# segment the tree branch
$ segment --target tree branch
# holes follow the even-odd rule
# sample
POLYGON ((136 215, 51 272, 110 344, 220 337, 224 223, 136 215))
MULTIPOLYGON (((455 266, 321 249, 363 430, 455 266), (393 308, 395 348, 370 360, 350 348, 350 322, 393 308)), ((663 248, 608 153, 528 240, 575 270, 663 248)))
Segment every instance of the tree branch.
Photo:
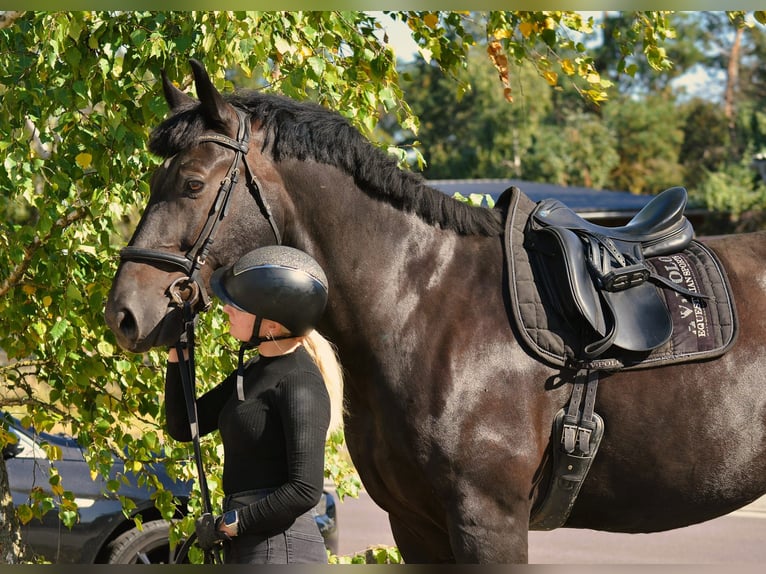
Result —
POLYGON ((31 243, 24 250, 24 256, 21 262, 13 268, 8 276, 0 285, 0 297, 5 296, 11 288, 17 284, 27 269, 34 255, 39 248, 52 237, 54 232, 65 228, 75 222, 85 217, 86 213, 84 209, 78 208, 56 221, 48 234, 43 237, 35 236, 31 243))

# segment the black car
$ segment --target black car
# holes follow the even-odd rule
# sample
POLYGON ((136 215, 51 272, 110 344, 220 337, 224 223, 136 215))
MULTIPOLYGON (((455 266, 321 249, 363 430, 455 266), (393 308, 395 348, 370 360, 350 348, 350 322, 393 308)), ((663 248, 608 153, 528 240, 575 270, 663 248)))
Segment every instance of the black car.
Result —
MULTIPOLYGON (((117 496, 107 490, 105 482, 100 476, 92 480, 90 469, 83 456, 82 447, 71 437, 35 432, 24 427, 13 417, 0 415, 3 423, 18 439, 17 443, 7 445, 3 450, 13 502, 17 506, 29 502, 30 493, 34 487, 41 487, 50 492, 48 467, 53 464, 61 476, 65 488, 73 492, 79 509, 79 521, 70 529, 61 523, 56 509, 50 511, 40 520, 35 518, 21 527, 22 538, 34 554, 54 563, 100 564, 172 563, 168 537, 169 523, 161 517, 151 498, 152 491, 147 487, 139 487, 134 479, 120 487, 119 494, 132 499, 135 504, 133 515, 142 514, 142 529, 136 527, 134 520, 125 516, 121 503, 117 496), (43 442, 57 446, 62 452, 61 460, 49 460, 41 446, 43 442)), ((338 537, 335 498, 330 492, 325 491, 317 507, 317 522, 330 552, 337 553, 338 537)), ((169 478, 162 465, 157 464, 152 468, 162 483, 180 502, 178 519, 186 512, 185 504, 191 492, 191 482, 176 482, 169 478)), ((115 472, 122 471, 122 462, 115 458, 115 472)))

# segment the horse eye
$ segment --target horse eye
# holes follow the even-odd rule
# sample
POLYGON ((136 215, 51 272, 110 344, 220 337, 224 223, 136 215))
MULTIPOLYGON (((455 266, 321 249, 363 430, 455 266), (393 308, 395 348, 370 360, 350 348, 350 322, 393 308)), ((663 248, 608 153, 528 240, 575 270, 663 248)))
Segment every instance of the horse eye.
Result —
POLYGON ((185 185, 185 191, 190 194, 197 194, 201 192, 204 186, 204 182, 197 180, 188 180, 185 185))

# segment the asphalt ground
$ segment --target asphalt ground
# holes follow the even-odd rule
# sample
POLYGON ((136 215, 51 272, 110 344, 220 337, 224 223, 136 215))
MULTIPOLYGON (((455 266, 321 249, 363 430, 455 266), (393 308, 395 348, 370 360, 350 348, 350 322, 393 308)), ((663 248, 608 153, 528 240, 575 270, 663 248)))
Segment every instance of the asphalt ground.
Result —
MULTIPOLYGON (((530 532, 530 563, 543 564, 709 564, 735 563, 740 564, 765 564, 766 558, 766 496, 753 503, 726 516, 700 524, 661 533, 649 534, 616 534, 589 530, 559 529, 549 532, 530 532)), ((378 546, 395 546, 386 513, 376 506, 367 493, 363 491, 358 498, 347 498, 339 504, 339 555, 350 555, 363 552, 368 548, 378 546)))

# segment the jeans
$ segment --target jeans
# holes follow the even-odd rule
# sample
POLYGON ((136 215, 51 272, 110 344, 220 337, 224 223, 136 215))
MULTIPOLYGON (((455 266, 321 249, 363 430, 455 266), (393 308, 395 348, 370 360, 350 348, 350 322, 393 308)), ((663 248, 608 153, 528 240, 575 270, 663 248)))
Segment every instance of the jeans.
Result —
MULTIPOLYGON (((244 532, 224 543, 224 564, 274 564, 297 563, 327 563, 327 553, 323 538, 315 521, 315 510, 313 509, 299 516, 286 530, 268 535, 244 532)), ((236 509, 250 504, 267 495, 275 489, 262 489, 255 491, 248 491, 227 496, 224 502, 224 510, 236 509)))

